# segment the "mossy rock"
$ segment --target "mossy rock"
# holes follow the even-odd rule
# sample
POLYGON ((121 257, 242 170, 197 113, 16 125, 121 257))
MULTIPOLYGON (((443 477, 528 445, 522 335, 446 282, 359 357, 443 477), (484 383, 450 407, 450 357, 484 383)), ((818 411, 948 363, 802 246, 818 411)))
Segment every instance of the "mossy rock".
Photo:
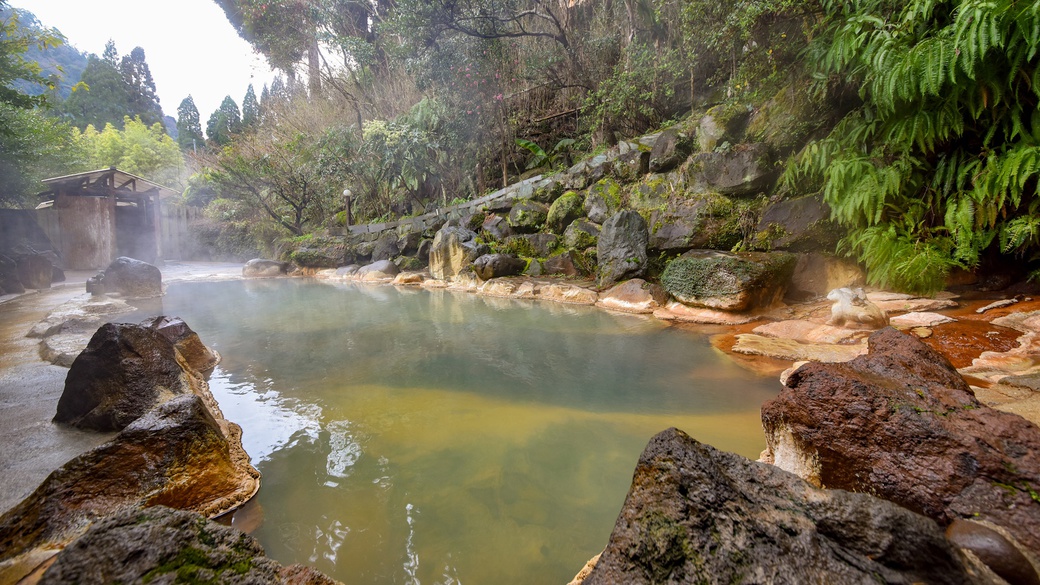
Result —
POLYGON ((506 241, 497 247, 499 253, 513 254, 525 258, 544 258, 551 255, 558 249, 559 239, 556 235, 540 233, 508 237, 506 241))
POLYGON ((567 191, 560 196, 550 207, 547 215, 546 224, 547 229, 553 233, 560 234, 573 221, 582 216, 583 212, 584 195, 574 191, 567 191))
POLYGON ((580 249, 594 248, 597 245, 601 227, 589 221, 582 219, 577 219, 567 226, 564 232, 563 239, 564 245, 569 248, 580 249))
POLYGON ((709 250, 693 250, 668 263, 660 282, 667 292, 681 302, 691 306, 731 311, 744 311, 770 306, 783 297, 788 285, 796 263, 796 256, 786 253, 728 253, 709 250))
POLYGON ((637 210, 646 210, 659 209, 665 206, 672 197, 684 190, 685 180, 679 173, 660 174, 648 175, 638 184, 633 187, 628 198, 629 206, 637 210))
POLYGON ((396 259, 395 263, 402 272, 415 272, 420 271, 427 266, 427 263, 417 257, 409 256, 403 256, 396 259))
POLYGON ((545 205, 536 201, 526 200, 517 203, 512 209, 509 214, 508 221, 510 226, 515 230, 526 233, 531 233, 539 231, 544 227, 548 214, 549 208, 545 205))
POLYGON ((701 152, 711 152, 724 143, 734 144, 741 142, 750 116, 750 111, 746 104, 736 103, 728 103, 715 106, 708 110, 700 120, 697 136, 697 144, 701 152))
POLYGON ((559 197, 565 194, 565 186, 559 181, 551 179, 533 189, 530 199, 547 204, 551 204, 556 201, 559 197))
POLYGON ((605 178, 592 185, 587 191, 586 199, 593 197, 601 197, 606 204, 608 209, 608 217, 625 206, 626 202, 625 194, 620 185, 617 181, 611 178, 605 178))
POLYGON ((343 265, 347 250, 345 237, 335 236, 321 236, 307 235, 294 240, 287 254, 289 260, 298 266, 308 268, 333 268, 343 265))
POLYGON ((811 94, 810 84, 802 79, 798 79, 781 89, 753 114, 747 128, 747 136, 749 140, 767 143, 781 156, 785 156, 800 149, 819 129, 832 126, 840 110, 825 101, 814 98, 811 94))

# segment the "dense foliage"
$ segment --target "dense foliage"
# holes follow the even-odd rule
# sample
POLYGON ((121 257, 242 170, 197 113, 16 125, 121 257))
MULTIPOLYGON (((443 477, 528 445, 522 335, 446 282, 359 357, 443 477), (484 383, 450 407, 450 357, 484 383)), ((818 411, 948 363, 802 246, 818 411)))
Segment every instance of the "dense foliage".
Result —
POLYGON ((31 47, 40 50, 60 44, 62 40, 52 31, 46 31, 38 27, 20 27, 18 13, 7 9, 6 2, 0 1, 0 14, 5 15, 0 22, 0 205, 33 205, 31 194, 40 189, 38 181, 61 168, 65 159, 70 129, 46 117, 37 108, 45 102, 45 95, 34 95, 18 88, 28 86, 53 88, 56 80, 44 76, 39 63, 27 59, 26 54, 31 47))
POLYGON ((78 155, 78 163, 69 167, 70 172, 101 169, 114 166, 123 171, 147 178, 152 181, 173 188, 181 187, 184 167, 184 159, 177 144, 163 129, 159 123, 148 125, 139 118, 126 117, 120 130, 110 123, 100 132, 90 125, 81 133, 73 130, 73 147, 78 155))
POLYGON ((862 102, 826 138, 811 145, 788 175, 792 183, 807 180, 820 186, 836 217, 851 230, 845 247, 866 263, 872 284, 931 292, 941 288, 949 271, 955 267, 975 268, 986 254, 1013 254, 1032 260, 1040 249, 1040 200, 1036 195, 1040 171, 1040 4, 1007 0, 911 1, 862 0, 854 2, 825 2, 827 24, 814 41, 806 63, 818 64, 819 83, 833 90, 846 84, 858 88, 862 102))

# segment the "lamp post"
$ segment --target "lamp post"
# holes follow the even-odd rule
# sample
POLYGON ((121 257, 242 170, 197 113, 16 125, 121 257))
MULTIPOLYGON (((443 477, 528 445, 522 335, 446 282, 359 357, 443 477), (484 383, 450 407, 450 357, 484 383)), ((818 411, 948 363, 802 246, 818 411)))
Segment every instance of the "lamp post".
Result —
POLYGON ((345 218, 345 225, 348 227, 352 225, 351 199, 352 193, 350 189, 344 189, 343 191, 345 210, 346 213, 345 218))

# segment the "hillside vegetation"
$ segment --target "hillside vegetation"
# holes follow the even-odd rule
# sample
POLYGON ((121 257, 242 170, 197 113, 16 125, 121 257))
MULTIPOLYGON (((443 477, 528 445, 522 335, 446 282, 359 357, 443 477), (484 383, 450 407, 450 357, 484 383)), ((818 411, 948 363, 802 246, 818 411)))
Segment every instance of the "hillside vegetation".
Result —
MULTIPOLYGON (((350 189, 354 222, 395 218, 478 197, 532 174, 557 172, 625 140, 673 126, 692 151, 726 154, 764 145, 777 180, 739 204, 739 223, 750 227, 767 204, 819 194, 845 234, 837 248, 867 266, 870 284, 911 291, 938 291, 953 269, 982 270, 1009 262, 1033 271, 1040 242, 1036 180, 1040 169, 1040 6, 1007 0, 826 1, 760 0, 726 3, 703 0, 592 0, 563 3, 539 0, 405 0, 356 3, 343 0, 217 0, 228 20, 286 76, 257 94, 249 87, 241 109, 230 97, 210 117, 203 140, 201 118, 188 97, 178 110, 181 145, 188 152, 185 203, 207 206, 208 232, 222 253, 239 256, 281 250, 289 239, 338 228, 345 220, 343 190, 350 189)), ((750 249, 773 245, 753 229, 741 229, 742 238, 722 238, 714 245, 750 249)), ((679 182, 674 197, 704 197, 703 189, 679 182)))

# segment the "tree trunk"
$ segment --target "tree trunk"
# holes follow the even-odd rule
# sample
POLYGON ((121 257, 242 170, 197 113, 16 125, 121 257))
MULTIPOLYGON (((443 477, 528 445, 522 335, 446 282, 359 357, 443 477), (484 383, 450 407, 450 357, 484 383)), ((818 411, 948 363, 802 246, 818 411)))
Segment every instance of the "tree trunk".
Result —
POLYGON ((320 95, 322 86, 321 79, 320 58, 317 41, 316 37, 312 39, 308 49, 308 78, 310 94, 312 98, 320 95))

